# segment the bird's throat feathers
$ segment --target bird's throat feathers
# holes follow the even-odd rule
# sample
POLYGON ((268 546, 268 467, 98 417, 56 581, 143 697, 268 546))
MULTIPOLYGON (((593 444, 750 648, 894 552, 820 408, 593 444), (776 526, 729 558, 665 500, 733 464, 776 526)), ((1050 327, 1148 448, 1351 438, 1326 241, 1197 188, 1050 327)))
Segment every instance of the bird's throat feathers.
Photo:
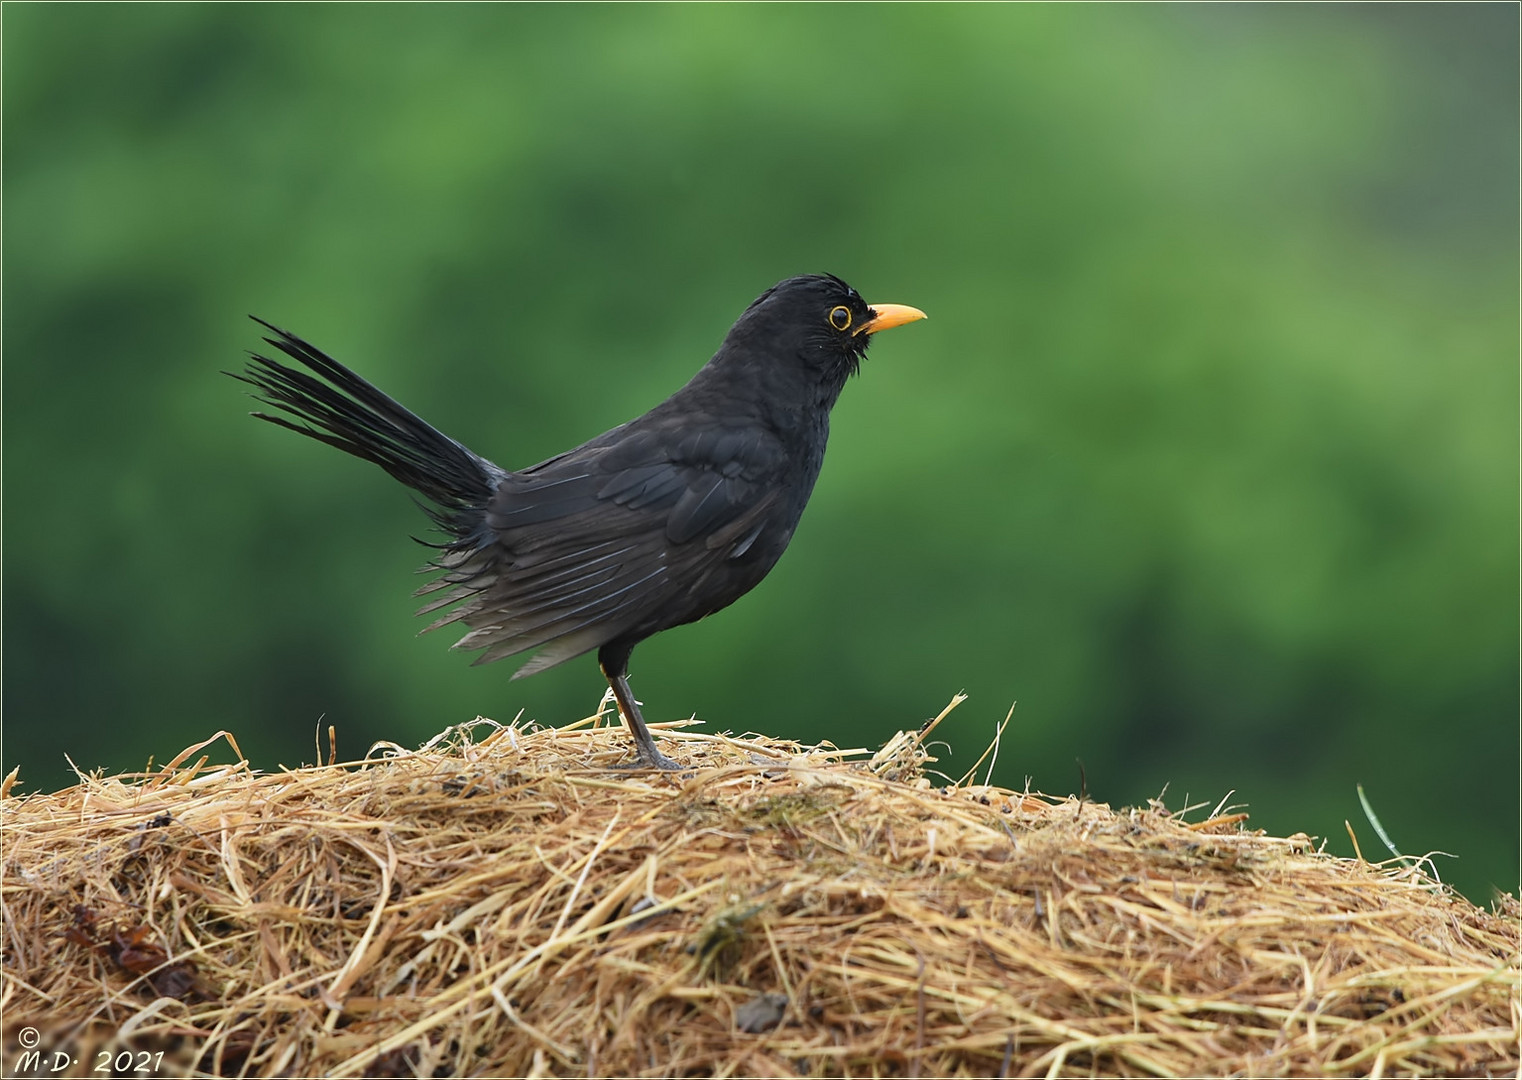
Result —
POLYGON ((735 399, 793 411, 819 409, 827 413, 834 406, 848 379, 858 372, 864 348, 844 351, 829 341, 786 341, 763 334, 752 338, 735 330, 692 383, 723 392, 735 399))

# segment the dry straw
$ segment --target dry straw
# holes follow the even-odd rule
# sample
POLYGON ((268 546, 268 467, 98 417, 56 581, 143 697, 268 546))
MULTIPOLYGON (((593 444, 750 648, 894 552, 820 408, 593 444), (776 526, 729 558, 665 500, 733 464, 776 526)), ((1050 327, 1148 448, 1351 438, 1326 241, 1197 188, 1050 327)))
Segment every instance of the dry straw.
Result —
POLYGON ((413 752, 387 746, 364 761, 266 773, 207 762, 202 744, 151 774, 87 778, 58 794, 3 797, 5 1075, 47 1074, 61 1051, 74 1061, 60 1076, 143 1070, 139 1075, 362 1076, 900 1075, 905 1076, 1486 1076, 1518 1073, 1518 904, 1508 896, 1490 913, 1451 893, 1414 865, 1384 866, 1320 855, 1306 837, 1276 838, 1245 830, 1238 814, 1187 823, 1158 804, 1128 811, 972 783, 935 787, 923 773, 927 732, 900 735, 877 755, 664 728, 665 747, 692 771, 667 775, 609 770, 627 752, 623 733, 590 720, 561 729, 472 724, 413 752))

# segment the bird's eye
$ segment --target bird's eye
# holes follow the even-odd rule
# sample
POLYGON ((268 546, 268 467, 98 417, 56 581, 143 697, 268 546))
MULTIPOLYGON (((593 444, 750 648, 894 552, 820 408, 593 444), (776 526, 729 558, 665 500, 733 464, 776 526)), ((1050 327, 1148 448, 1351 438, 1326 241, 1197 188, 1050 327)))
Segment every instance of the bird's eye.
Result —
POLYGON ((852 314, 846 306, 837 306, 829 313, 829 321, 836 330, 843 331, 849 328, 852 322, 852 314))

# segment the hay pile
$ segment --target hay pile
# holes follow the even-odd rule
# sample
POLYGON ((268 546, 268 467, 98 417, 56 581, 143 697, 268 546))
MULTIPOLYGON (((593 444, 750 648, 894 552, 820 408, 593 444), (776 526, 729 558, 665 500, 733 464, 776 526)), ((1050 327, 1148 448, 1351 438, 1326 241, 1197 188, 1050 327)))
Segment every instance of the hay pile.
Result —
POLYGON ((951 1075, 1513 1075, 1517 1072, 1518 906, 1488 914, 1409 867, 1393 869, 1317 854, 1304 836, 1281 839, 1243 830, 1239 814, 1187 824, 1158 805, 1131 811, 966 783, 938 790, 922 777, 923 736, 902 736, 868 761, 828 748, 664 730, 664 749, 693 768, 687 775, 609 772, 627 753, 624 734, 589 722, 551 731, 480 724, 411 753, 395 748, 369 761, 267 773, 191 760, 202 746, 149 775, 88 779, 58 794, 2 798, 5 1075, 89 1075, 105 1060, 119 1074, 288 1076, 951 1075))

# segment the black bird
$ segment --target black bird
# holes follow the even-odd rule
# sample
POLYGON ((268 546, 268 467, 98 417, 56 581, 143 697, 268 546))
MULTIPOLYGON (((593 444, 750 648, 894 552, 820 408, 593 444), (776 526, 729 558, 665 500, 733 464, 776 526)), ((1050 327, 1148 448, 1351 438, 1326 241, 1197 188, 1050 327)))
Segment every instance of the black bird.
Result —
POLYGON ((443 571, 418 594, 439 592, 418 613, 441 613, 429 630, 458 621, 471 628, 455 647, 485 650, 477 664, 539 650, 513 677, 528 676, 594 649, 637 747, 638 765, 670 770, 679 766, 657 750, 626 681, 630 652, 645 638, 723 609, 758 584, 783 555, 814 486, 826 448, 830 410, 878 331, 926 317, 912 306, 865 303, 853 288, 832 275, 788 278, 760 295, 736 321, 716 353, 685 386, 651 411, 578 447, 521 470, 507 471, 440 432, 342 365, 296 336, 259 320, 274 335, 263 340, 308 371, 254 353, 240 379, 258 388, 257 400, 296 419, 259 412, 252 414, 375 463, 434 504, 424 508, 447 537, 428 569, 443 571))

